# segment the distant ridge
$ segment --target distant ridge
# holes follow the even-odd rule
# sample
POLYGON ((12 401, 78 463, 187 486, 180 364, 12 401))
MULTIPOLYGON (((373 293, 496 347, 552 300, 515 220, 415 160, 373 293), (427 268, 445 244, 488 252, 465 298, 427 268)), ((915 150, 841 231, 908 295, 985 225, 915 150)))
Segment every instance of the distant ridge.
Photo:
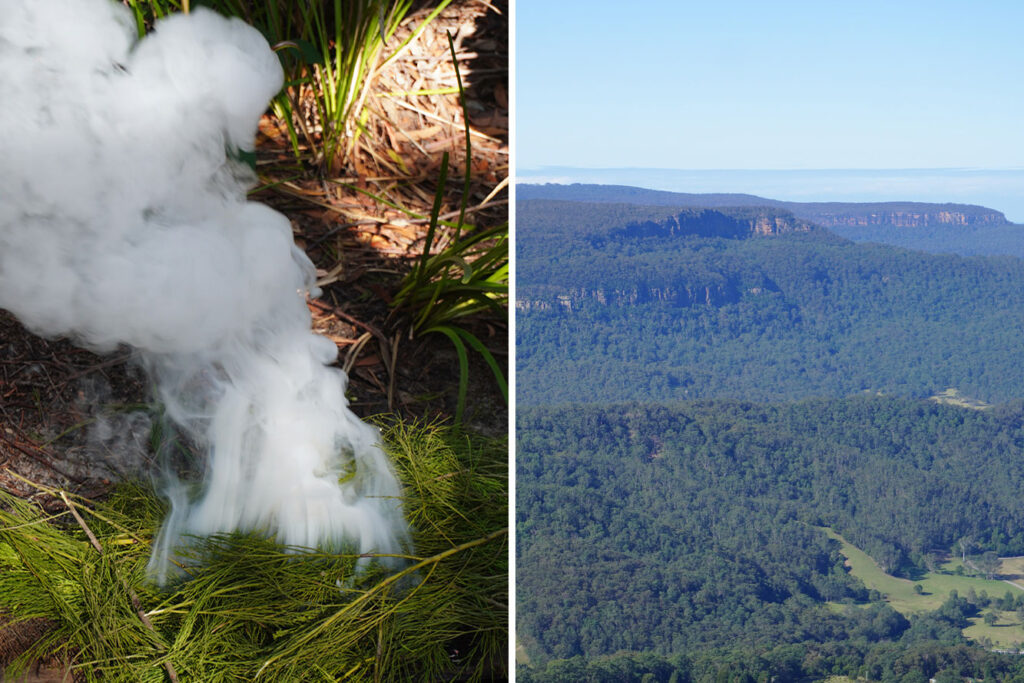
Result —
POLYGON ((617 185, 577 184, 517 184, 517 200, 545 199, 588 202, 629 203, 652 206, 687 206, 697 208, 754 207, 770 207, 788 210, 795 216, 828 228, 843 227, 856 228, 885 227, 908 228, 943 226, 1004 226, 1010 224, 1002 212, 984 206, 949 203, 893 202, 844 203, 840 202, 788 202, 746 194, 719 193, 707 194, 672 192, 617 185))
MULTIPOLYGON (((846 396, 866 391, 925 397, 955 386, 963 395, 994 403, 1020 398, 1024 375, 1020 341, 1024 309, 1018 294, 1024 286, 1024 260, 1006 255, 993 258, 936 255, 876 244, 858 244, 773 206, 708 208, 539 199, 517 201, 517 372, 526 379, 516 389, 519 406, 570 402, 723 398, 766 401, 798 400, 814 396, 846 396)), ((891 228, 889 232, 969 234, 1004 231, 998 228, 945 227, 934 229, 891 228)), ((1020 226, 1006 226, 1005 231, 1024 235, 1020 226)))

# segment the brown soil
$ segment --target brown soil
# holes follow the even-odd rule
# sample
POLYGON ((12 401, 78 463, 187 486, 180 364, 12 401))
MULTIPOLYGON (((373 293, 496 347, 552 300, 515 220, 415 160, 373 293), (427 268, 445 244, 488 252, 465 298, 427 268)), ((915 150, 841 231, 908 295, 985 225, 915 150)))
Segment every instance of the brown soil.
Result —
MULTIPOLYGON (((317 265, 323 294, 310 304, 314 330, 333 339, 339 348, 339 367, 349 367, 352 408, 359 415, 395 414, 407 419, 451 419, 454 413, 459 372, 455 350, 443 335, 411 336, 408 319, 391 311, 389 303, 424 247, 427 224, 366 195, 372 193, 424 216, 430 214, 442 152, 451 153, 451 170, 441 214, 458 213, 466 146, 458 95, 393 95, 450 88, 456 84, 445 32, 454 35, 472 132, 472 179, 467 222, 486 228, 507 222, 508 182, 508 0, 456 0, 401 56, 377 74, 367 128, 341 176, 327 177, 309 167, 296 179, 295 161, 280 123, 268 117, 261 124, 256 164, 264 183, 280 183, 252 197, 288 215, 297 240, 317 265)), ((101 357, 64 340, 46 340, 29 333, 9 314, 0 310, 0 488, 52 508, 53 497, 40 495, 30 482, 66 489, 90 497, 101 496, 119 477, 138 473, 139 457, 146 463, 145 423, 131 423, 130 407, 150 400, 145 378, 128 348, 101 357), (115 428, 109 439, 96 438, 100 417, 115 428), (123 448, 133 453, 128 459, 117 452, 123 448)), ((466 429, 494 436, 508 434, 508 409, 489 368, 472 353, 466 429)), ((468 324, 507 370, 508 319, 483 318, 468 324)), ((0 668, 37 635, 38 623, 0 630, 0 668)), ((61 672, 44 668, 31 681, 63 680, 61 672)), ((411 31, 431 8, 418 9, 399 33, 411 31)))

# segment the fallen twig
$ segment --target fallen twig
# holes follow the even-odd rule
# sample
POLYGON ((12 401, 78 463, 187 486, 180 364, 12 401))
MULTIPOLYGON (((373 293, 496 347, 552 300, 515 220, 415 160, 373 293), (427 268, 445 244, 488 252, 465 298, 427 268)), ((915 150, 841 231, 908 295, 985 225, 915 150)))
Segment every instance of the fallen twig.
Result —
MULTIPOLYGON (((53 463, 42 457, 37 453, 21 445, 7 436, 4 429, 0 429, 0 439, 13 448, 63 477, 68 480, 81 484, 82 480, 72 476, 57 466, 53 463)), ((37 448, 38 451, 52 458, 52 454, 37 448)))

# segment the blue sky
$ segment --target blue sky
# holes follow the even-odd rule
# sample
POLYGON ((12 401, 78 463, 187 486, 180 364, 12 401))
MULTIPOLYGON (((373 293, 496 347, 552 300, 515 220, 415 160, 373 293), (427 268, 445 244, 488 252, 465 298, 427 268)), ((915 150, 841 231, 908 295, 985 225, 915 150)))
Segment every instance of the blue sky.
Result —
POLYGON ((827 1, 615 2, 600 0, 516 0, 516 162, 520 170, 550 166, 704 169, 775 169, 1024 168, 1024 3, 1019 0, 961 1, 827 1))

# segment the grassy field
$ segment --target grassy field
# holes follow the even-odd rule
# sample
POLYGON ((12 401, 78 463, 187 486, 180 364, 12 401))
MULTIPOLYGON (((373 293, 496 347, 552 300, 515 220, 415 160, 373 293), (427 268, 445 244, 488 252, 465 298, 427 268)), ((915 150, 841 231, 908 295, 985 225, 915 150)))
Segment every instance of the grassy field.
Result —
POLYGON ((985 612, 992 611, 997 615, 997 622, 991 626, 983 622, 983 615, 971 619, 972 625, 962 631, 965 637, 975 640, 980 640, 987 637, 995 646, 1019 649, 1024 642, 1024 626, 1016 612, 1004 612, 992 610, 985 610, 985 612))
MULTIPOLYGON (((852 574, 860 579, 868 589, 877 590, 894 609, 907 616, 935 610, 946 600, 953 589, 963 596, 972 590, 979 595, 984 591, 992 598, 1002 597, 1005 593, 1020 590, 1003 581, 941 573, 927 573, 917 582, 888 575, 865 553, 830 528, 820 527, 824 532, 841 544, 841 552, 846 558, 852 574), (919 594, 914 588, 919 583, 923 591, 919 594)), ((966 637, 977 640, 988 637, 997 646, 1011 646, 1017 643, 1024 643, 1024 626, 1015 612, 995 612, 998 621, 992 626, 985 624, 983 618, 990 609, 984 609, 963 632, 966 637)), ((998 571, 1009 578, 1024 577, 1024 558, 1006 558, 998 571)), ((943 569, 953 571, 962 563, 956 558, 943 565, 943 569)))
POLYGON ((1024 589, 1024 556, 1018 557, 1009 557, 1001 559, 1000 575, 1005 579, 1015 583, 1024 589))
POLYGON ((984 410, 990 408, 990 404, 980 400, 963 396, 954 388, 949 388, 944 391, 931 397, 930 400, 940 403, 978 410, 984 410))

